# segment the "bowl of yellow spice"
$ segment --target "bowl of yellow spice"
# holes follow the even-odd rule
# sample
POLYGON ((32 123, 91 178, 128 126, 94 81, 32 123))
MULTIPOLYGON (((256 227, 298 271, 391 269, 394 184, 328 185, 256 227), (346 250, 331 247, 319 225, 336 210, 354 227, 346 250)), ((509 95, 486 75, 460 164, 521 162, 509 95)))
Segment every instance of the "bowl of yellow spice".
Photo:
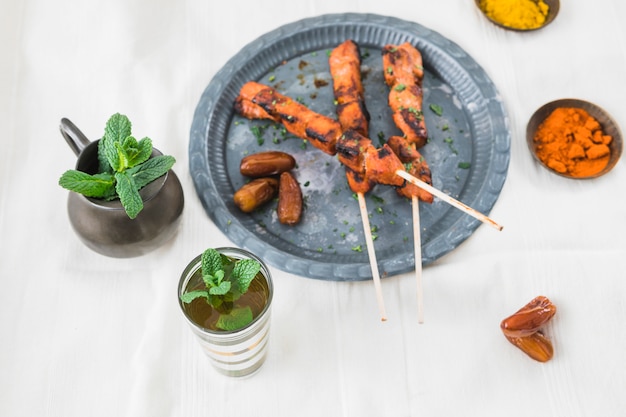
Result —
POLYGON ((548 103, 539 108, 531 117, 527 126, 526 137, 528 146, 532 154, 539 163, 554 173, 565 177, 577 179, 587 179, 599 177, 607 173, 616 165, 622 154, 623 140, 621 132, 617 123, 604 109, 592 103, 582 100, 569 98, 556 100, 548 103))
POLYGON ((554 20, 558 13, 560 6, 559 0, 475 0, 476 5, 491 22, 505 29, 516 31, 533 31, 544 27, 554 20))

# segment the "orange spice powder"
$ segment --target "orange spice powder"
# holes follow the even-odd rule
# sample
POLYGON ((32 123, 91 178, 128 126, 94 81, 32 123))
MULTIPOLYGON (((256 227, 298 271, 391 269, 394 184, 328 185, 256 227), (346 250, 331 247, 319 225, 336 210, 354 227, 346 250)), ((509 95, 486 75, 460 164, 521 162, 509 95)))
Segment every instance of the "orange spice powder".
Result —
POLYGON ((598 121, 585 110, 578 108, 561 107, 554 110, 539 126, 534 137, 536 156, 546 165, 553 170, 561 174, 573 177, 588 177, 599 173, 607 166, 610 158, 610 150, 609 146, 613 137, 604 134, 598 121))

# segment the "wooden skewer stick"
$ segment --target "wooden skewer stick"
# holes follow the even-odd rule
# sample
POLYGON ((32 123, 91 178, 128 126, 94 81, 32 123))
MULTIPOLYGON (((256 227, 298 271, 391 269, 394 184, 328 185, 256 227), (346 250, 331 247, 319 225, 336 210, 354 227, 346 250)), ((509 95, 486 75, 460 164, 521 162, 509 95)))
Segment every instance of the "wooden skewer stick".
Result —
POLYGON ((429 192, 435 196, 469 215, 501 231, 503 227, 490 218, 483 214, 437 189, 422 181, 405 171, 401 170, 398 170, 394 173, 422 189, 429 192))
POLYGON ((368 215, 365 200, 363 193, 357 193, 360 211, 366 242, 367 249, 377 298, 379 310, 381 317, 381 321, 385 321, 387 320, 381 286, 377 262, 376 258, 368 215))
POLYGON ((413 229, 414 235, 415 270, 417 289, 418 317, 418 323, 422 324, 424 322, 423 303, 422 278, 422 267, 421 244, 419 208, 417 196, 412 196, 413 229))

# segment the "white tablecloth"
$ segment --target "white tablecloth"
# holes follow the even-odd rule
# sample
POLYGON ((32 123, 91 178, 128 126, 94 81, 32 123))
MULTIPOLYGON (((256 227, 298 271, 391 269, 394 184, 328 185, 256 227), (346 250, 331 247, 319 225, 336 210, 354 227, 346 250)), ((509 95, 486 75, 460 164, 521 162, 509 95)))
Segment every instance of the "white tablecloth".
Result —
POLYGON ((532 160, 525 143, 525 126, 534 109, 555 98, 574 97, 596 102, 626 127, 626 3, 619 0, 564 0, 557 21, 534 33, 511 33, 489 23, 470 0, 406 1, 337 0, 333 1, 131 1, 83 2, 79 1, 3 0, 0 15, 0 124, 2 131, 0 158, 0 416, 346 416, 622 416, 626 407, 626 306, 626 212, 623 193, 626 170, 623 160, 604 178, 577 182, 551 174, 532 160), (207 247, 231 244, 204 212, 189 175, 188 144, 192 116, 201 93, 219 69, 246 44, 281 25, 307 17, 340 12, 374 13, 418 22, 457 43, 483 67, 499 89, 511 120, 511 160, 506 184, 490 216, 505 226, 502 233, 482 225, 465 243, 423 270, 425 324, 417 324, 414 275, 410 273, 382 279, 389 321, 380 322, 372 282, 329 282, 298 277, 272 267, 276 289, 269 356, 261 372, 245 380, 222 377, 209 366, 181 315, 176 300, 177 279, 188 261, 207 247), (86 248, 73 233, 66 212, 67 192, 56 184, 61 173, 75 164, 75 158, 58 132, 59 119, 69 117, 92 139, 100 136, 107 117, 118 111, 130 116, 137 134, 150 136, 164 153, 174 155, 186 198, 182 224, 174 240, 144 257, 112 260, 86 248), (547 295, 559 309, 546 331, 556 346, 553 360, 544 364, 533 361, 506 341, 499 328, 500 321, 539 294, 547 295))

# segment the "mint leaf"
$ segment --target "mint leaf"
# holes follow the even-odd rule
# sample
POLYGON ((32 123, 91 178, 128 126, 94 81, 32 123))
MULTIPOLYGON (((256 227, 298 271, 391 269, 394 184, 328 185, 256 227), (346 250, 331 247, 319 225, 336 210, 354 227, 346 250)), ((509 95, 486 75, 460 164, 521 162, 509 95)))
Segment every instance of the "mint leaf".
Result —
POLYGON ((129 218, 134 219, 143 208, 143 202, 135 185, 132 176, 125 172, 115 172, 116 186, 115 186, 117 194, 120 198, 121 203, 129 217, 129 218))
POLYGON ((132 175, 136 185, 139 189, 160 177, 170 170, 176 161, 173 156, 160 155, 149 159, 143 163, 129 169, 128 172, 132 175))
POLYGON ((113 174, 114 170, 112 169, 108 159, 107 158, 105 150, 105 140, 101 139, 98 144, 98 160, 99 164, 98 173, 108 173, 113 174))
POLYGON ((105 129, 105 134, 102 140, 104 143, 104 155, 115 172, 120 172, 124 166, 117 148, 116 144, 122 144, 125 139, 131 135, 131 129, 132 125, 127 117, 118 113, 116 113, 108 119, 105 129))
POLYGON ((436 115, 441 116, 442 116, 443 112, 443 108, 440 106, 436 104, 430 104, 429 107, 436 115))
POLYGON ((249 306, 245 306, 247 307, 234 309, 228 314, 221 314, 215 326, 223 330, 230 331, 239 329, 243 327, 252 322, 253 318, 252 310, 249 306))
POLYGON ((194 299, 198 298, 203 297, 207 299, 209 298, 209 294, 208 291, 204 290, 196 290, 188 292, 187 292, 181 295, 181 300, 185 303, 191 303, 194 299))
POLYGON ((150 157, 152 150, 152 142, 149 138, 145 138, 138 142, 133 136, 129 136, 122 142, 116 142, 115 144, 120 160, 120 167, 125 169, 127 168, 131 168, 145 161, 150 157))
POLYGON ((220 286, 214 286, 209 289, 209 294, 214 295, 225 295, 230 290, 231 286, 231 282, 229 281, 223 281, 218 285, 220 286))
MULTIPOLYGON (((119 162, 117 166, 115 167, 116 171, 120 172, 128 168, 128 155, 125 148, 122 143, 118 142, 114 142, 114 146, 117 154, 117 159, 119 162)), ((135 139, 131 137, 130 137, 128 138, 135 139)))
POLYGON ((129 136, 131 135, 131 131, 132 127, 130 120, 124 115, 117 113, 109 118, 106 125, 104 138, 112 143, 118 142, 120 143, 129 136))
POLYGON ((210 275, 215 276, 218 271, 223 271, 221 256, 219 252, 212 248, 209 248, 203 252, 201 259, 201 266, 203 275, 210 275))
POLYGON ((139 141, 135 141, 134 146, 131 151, 130 149, 127 149, 127 153, 129 158, 128 167, 131 168, 140 164, 146 161, 150 158, 152 151, 152 141, 149 137, 145 137, 139 141))
POLYGON ((84 195, 88 197, 101 198, 106 198, 114 194, 115 194, 115 178, 109 173, 92 175, 76 170, 68 170, 63 174, 59 180, 59 184, 64 188, 84 195))
POLYGON ((119 172, 123 169, 121 168, 122 164, 118 151, 118 144, 119 143, 107 138, 103 138, 103 154, 107 161, 113 172, 119 172))
POLYGON ((225 274, 224 271, 217 271, 214 275, 202 273, 202 277, 205 284, 207 288, 216 287, 220 285, 221 284, 225 274))
POLYGON ((260 264, 256 260, 250 259, 242 259, 237 262, 234 267, 232 273, 232 278, 235 282, 240 293, 245 294, 248 290, 249 286, 252 280, 253 280, 260 270, 260 264))

